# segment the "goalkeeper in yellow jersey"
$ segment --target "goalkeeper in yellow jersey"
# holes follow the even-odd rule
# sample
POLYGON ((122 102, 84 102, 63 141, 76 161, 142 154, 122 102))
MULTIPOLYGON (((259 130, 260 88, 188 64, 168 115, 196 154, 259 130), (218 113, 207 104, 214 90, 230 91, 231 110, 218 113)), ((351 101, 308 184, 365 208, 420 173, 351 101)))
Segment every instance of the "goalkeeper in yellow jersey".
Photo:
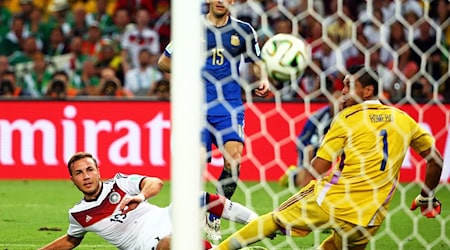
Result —
POLYGON ((329 228, 333 229, 332 234, 322 242, 319 249, 364 249, 373 235, 377 232, 385 217, 398 183, 400 167, 410 146, 427 161, 425 181, 421 193, 412 201, 411 210, 420 207, 423 215, 431 219, 440 214, 441 204, 434 196, 434 192, 439 182, 443 163, 442 157, 435 147, 434 138, 406 113, 396 108, 384 105, 377 99, 378 91, 378 83, 362 64, 349 68, 349 75, 345 76, 342 92, 344 108, 334 119, 315 157, 308 168, 310 183, 282 204, 278 209, 262 216, 248 224, 225 240, 214 249, 238 249, 258 241, 279 231, 289 236, 304 236, 316 229, 320 230, 329 228), (336 167, 328 176, 324 176, 336 160, 336 167))

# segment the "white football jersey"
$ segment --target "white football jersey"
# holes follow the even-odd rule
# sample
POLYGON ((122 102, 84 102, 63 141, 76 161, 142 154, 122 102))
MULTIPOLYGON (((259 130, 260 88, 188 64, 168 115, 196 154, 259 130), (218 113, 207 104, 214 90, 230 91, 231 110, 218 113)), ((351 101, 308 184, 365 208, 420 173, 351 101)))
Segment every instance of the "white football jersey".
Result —
POLYGON ((140 175, 124 175, 119 173, 113 179, 103 182, 101 193, 95 201, 88 201, 82 200, 71 209, 69 211, 69 217, 70 225, 67 234, 74 237, 81 238, 88 232, 94 232, 119 249, 148 249, 150 250, 155 249, 159 240, 164 237, 171 234, 172 230, 170 215, 170 206, 163 208, 153 205, 145 201, 138 205, 134 210, 129 212, 125 215, 121 213, 118 208, 119 203, 124 197, 136 195, 140 192, 140 183, 144 177, 140 175))
POLYGON ((137 27, 132 27, 126 31, 122 37, 121 46, 125 50, 129 51, 129 55, 131 60, 131 68, 139 67, 139 54, 142 49, 147 49, 151 54, 156 55, 160 54, 160 38, 159 34, 155 31, 149 28, 145 28, 139 31, 137 27))

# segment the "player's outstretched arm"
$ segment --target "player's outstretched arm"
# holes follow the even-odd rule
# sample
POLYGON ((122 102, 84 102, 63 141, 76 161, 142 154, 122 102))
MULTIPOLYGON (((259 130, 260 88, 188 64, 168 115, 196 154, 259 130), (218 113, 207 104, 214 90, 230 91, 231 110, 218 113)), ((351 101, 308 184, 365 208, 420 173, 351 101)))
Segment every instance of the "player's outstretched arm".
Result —
POLYGON ((424 185, 424 189, 423 190, 428 193, 434 191, 437 186, 439 183, 442 171, 443 161, 441 154, 435 149, 433 148, 420 153, 420 154, 427 162, 426 173, 424 185))
POLYGON ((158 67, 161 71, 169 73, 171 72, 171 58, 166 55, 163 53, 158 60, 158 67))
POLYGON ((259 96, 264 97, 268 95, 269 93, 269 88, 270 82, 266 71, 265 71, 263 66, 262 66, 260 61, 253 63, 252 66, 254 73, 259 80, 259 83, 258 88, 255 89, 255 94, 259 96))
POLYGON ((416 210, 419 206, 421 209, 421 213, 428 218, 435 218, 441 211, 441 204, 439 200, 434 196, 435 189, 439 183, 442 170, 443 162, 442 157, 438 151, 433 148, 424 151, 419 154, 427 161, 426 173, 424 185, 421 192, 413 201, 411 206, 411 210, 416 210))
POLYGON ((77 238, 66 234, 57 239, 56 240, 41 248, 39 249, 42 250, 61 250, 72 249, 79 245, 81 243, 82 239, 83 238, 77 238))
POLYGON ((311 166, 305 166, 305 170, 306 168, 308 170, 308 174, 305 174, 305 183, 309 183, 311 180, 316 179, 321 179, 327 172, 331 167, 332 163, 331 162, 317 156, 316 155, 311 162, 311 166))
POLYGON ((161 179, 154 177, 146 177, 142 180, 140 188, 141 190, 142 191, 138 194, 133 196, 128 196, 123 199, 119 205, 119 209, 121 210, 123 214, 125 214, 135 209, 139 204, 147 199, 152 197, 158 194, 161 190, 163 186, 163 183, 161 179))

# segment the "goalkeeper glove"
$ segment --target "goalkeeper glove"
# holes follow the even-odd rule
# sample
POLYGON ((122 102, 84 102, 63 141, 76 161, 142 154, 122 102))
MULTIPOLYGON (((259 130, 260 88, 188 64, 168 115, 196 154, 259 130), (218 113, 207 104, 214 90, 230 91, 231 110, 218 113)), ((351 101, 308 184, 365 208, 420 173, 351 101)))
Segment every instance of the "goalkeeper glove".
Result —
POLYGON ((433 196, 434 197, 425 197, 420 194, 413 200, 413 201, 410 209, 413 211, 419 207, 421 208, 421 213, 428 218, 435 218, 436 216, 437 215, 441 213, 441 204, 439 200, 433 196))

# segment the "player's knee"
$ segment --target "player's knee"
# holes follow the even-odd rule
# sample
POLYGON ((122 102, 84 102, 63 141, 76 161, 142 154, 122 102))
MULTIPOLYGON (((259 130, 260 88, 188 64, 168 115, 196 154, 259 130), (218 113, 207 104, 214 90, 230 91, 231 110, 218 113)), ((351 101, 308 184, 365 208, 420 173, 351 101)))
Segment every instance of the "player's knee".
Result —
POLYGON ((157 245, 156 250, 170 250, 171 244, 170 245, 171 241, 171 237, 170 236, 166 236, 160 240, 157 245))
POLYGON ((237 171, 240 167, 241 162, 241 158, 242 158, 240 154, 236 153, 232 155, 229 156, 231 157, 225 157, 224 160, 224 166, 229 169, 237 169, 237 171))
POLYGON ((241 142, 233 141, 228 141, 225 145, 225 150, 224 157, 225 165, 231 169, 239 169, 242 158, 243 149, 243 145, 241 142))

